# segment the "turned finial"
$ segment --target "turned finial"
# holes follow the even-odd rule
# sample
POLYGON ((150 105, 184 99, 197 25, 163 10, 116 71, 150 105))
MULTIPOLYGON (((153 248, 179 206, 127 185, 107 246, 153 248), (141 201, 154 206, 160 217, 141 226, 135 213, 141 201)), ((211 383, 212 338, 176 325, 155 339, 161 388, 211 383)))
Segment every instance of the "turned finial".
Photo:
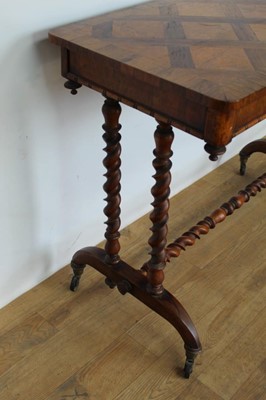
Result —
POLYGON ((77 90, 78 89, 82 87, 82 85, 76 82, 69 80, 64 83, 64 87, 70 90, 72 95, 76 95, 78 93, 77 90))
POLYGON ((226 151, 226 147, 224 146, 218 147, 211 145, 207 143, 206 144, 204 147, 205 151, 210 154, 209 159, 212 161, 217 161, 219 156, 225 153, 226 151))

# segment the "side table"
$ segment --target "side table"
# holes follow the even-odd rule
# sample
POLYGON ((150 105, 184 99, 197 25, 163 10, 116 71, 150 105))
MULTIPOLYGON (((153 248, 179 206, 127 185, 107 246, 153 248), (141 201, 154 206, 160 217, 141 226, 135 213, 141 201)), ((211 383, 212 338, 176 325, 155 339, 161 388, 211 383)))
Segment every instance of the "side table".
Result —
POLYGON ((201 0, 197 2, 190 0, 155 0, 54 29, 49 34, 50 41, 61 47, 62 61, 62 75, 68 80, 65 85, 74 94, 83 85, 104 94, 105 100, 102 110, 105 122, 103 126, 106 155, 103 162, 106 169, 104 189, 107 196, 104 212, 107 218, 106 241, 105 248, 89 247, 80 250, 73 256, 72 263, 74 274, 71 284, 71 290, 76 290, 85 266, 90 265, 106 276, 106 284, 113 289, 116 285, 121 294, 130 293, 172 324, 180 334, 185 344, 186 358, 184 374, 187 379, 190 375, 196 355, 201 351, 201 344, 193 322, 179 301, 163 287, 164 269, 170 258, 179 256, 186 247, 193 245, 200 236, 207 233, 266 186, 266 174, 261 176, 207 217, 200 221, 172 243, 167 245, 167 228, 171 174, 172 143, 174 138, 173 127, 177 127, 203 140, 210 159, 214 161, 223 153, 233 137, 266 117, 266 4, 259 0, 201 0), (154 199, 150 216, 152 234, 148 242, 151 248, 149 259, 138 271, 119 258, 120 201, 120 155, 121 151, 119 118, 121 111, 120 103, 126 104, 154 117, 158 124, 155 134, 155 143, 153 167, 155 183, 151 190, 154 199))

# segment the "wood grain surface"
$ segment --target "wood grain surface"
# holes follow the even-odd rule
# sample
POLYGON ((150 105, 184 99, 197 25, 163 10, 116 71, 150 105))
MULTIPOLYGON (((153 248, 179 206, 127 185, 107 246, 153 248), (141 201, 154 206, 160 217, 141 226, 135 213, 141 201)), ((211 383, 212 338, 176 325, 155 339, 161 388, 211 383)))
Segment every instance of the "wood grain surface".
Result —
POLYGON ((125 9, 88 19, 55 29, 50 32, 50 41, 62 47, 62 73, 66 78, 90 87, 165 121, 203 139, 211 146, 221 147, 229 143, 232 137, 266 117, 266 5, 264 0, 199 0, 155 0, 125 9))
MULTIPOLYGON (((71 272, 69 266, 61 270, 35 288, 0 310, 0 349, 1 355, 0 400, 66 400, 70 399, 125 400, 145 399, 172 400, 186 399, 241 400, 263 400, 265 395, 266 354, 265 349, 265 269, 266 262, 265 243, 265 192, 261 192, 254 201, 249 203, 238 213, 233 214, 229 223, 225 222, 187 251, 167 268, 165 284, 185 306, 194 319, 200 333, 204 350, 196 360, 196 368, 188 382, 179 374, 183 366, 183 342, 171 326, 130 295, 122 296, 118 291, 107 288, 101 275, 90 267, 85 270, 78 292, 72 293, 68 288, 71 272)), ((239 161, 235 158, 171 199, 169 227, 173 237, 181 233, 196 220, 265 170, 265 155, 254 154, 249 161, 246 177, 238 175, 239 161), (197 201, 191 213, 190 202, 194 197, 197 201), (219 189, 222 184, 223 194, 219 189)), ((150 224, 149 217, 145 216, 122 231, 121 242, 121 257, 139 268, 147 257, 147 234, 150 224)))

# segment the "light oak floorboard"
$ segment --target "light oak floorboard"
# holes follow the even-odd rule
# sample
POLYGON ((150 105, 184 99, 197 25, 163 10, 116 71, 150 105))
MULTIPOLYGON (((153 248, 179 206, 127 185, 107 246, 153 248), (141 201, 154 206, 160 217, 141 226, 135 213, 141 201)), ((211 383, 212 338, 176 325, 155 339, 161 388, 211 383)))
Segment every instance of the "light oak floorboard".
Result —
MULTIPOLYGON (((165 287, 173 293, 189 312, 199 332, 204 351, 199 355, 191 378, 186 381, 182 376, 184 357, 183 342, 173 327, 130 295, 122 296, 116 289, 110 290, 104 283, 104 278, 96 271, 89 267, 85 269, 78 291, 73 293, 68 290, 72 270, 67 266, 16 300, 0 310, 0 400, 66 400, 70 399, 125 400, 187 400, 191 399, 234 400, 263 400, 265 393, 265 301, 266 261, 265 238, 266 215, 265 201, 266 189, 225 221, 170 263, 166 269, 165 287)), ((248 162, 247 176, 239 177, 237 157, 224 165, 172 198, 169 225, 169 241, 172 241, 213 211, 266 170, 265 156, 254 154, 248 162)), ((151 234, 149 216, 146 215, 123 230, 121 240, 122 248, 121 255, 124 260, 138 269, 148 258, 149 247, 147 241, 151 234)))

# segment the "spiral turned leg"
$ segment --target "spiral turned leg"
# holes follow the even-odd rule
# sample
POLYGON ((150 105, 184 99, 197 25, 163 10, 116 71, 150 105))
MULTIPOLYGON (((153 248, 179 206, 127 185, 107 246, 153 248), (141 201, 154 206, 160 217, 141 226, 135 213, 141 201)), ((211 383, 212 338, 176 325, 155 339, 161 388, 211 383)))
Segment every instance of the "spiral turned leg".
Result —
POLYGON ((252 154, 256 152, 260 152, 266 154, 266 139, 260 139, 262 140, 257 140, 252 142, 248 144, 241 150, 239 154, 240 158, 240 175, 245 175, 246 169, 246 164, 249 158, 252 154))
POLYGON ((167 261, 170 261, 171 257, 179 257, 181 251, 185 251, 187 246, 193 246, 196 242, 197 239, 200 239, 200 236, 208 234, 210 230, 215 228, 217 224, 223 222, 226 218, 234 213, 234 211, 240 208, 252 198, 250 197, 255 197, 261 190, 266 188, 266 172, 251 183, 252 184, 247 185, 245 189, 238 192, 238 194, 225 203, 222 204, 220 208, 217 209, 208 216, 200 221, 181 236, 167 246, 165 250, 166 254, 167 261))
POLYGON ((105 124, 103 125, 104 133, 103 138, 106 143, 104 150, 106 153, 103 163, 107 171, 105 172, 106 181, 103 187, 107 195, 105 199, 107 203, 104 212, 107 218, 106 224, 107 226, 105 234, 106 242, 105 246, 106 256, 106 262, 112 265, 118 263, 120 259, 119 254, 120 246, 119 239, 120 235, 119 231, 120 225, 120 208, 121 198, 120 193, 121 187, 120 183, 121 177, 121 173, 120 169, 121 161, 120 157, 121 151, 121 147, 120 142, 121 136, 119 132, 121 126, 119 123, 119 119, 121 112, 121 108, 119 102, 109 98, 107 98, 104 103, 102 110, 105 120, 105 124))
POLYGON ((153 224, 151 228, 152 234, 148 242, 151 247, 150 255, 151 255, 147 270, 148 285, 147 290, 153 295, 158 296, 162 295, 164 289, 162 284, 164 279, 164 274, 163 270, 166 263, 165 248, 167 241, 167 227, 169 204, 170 185, 171 179, 170 169, 172 164, 169 158, 172 156, 171 145, 174 138, 174 134, 171 125, 158 121, 159 125, 158 125, 154 135, 155 139, 156 147, 154 151, 155 158, 153 162, 153 166, 156 172, 153 177, 156 182, 151 191, 154 198, 153 204, 153 210, 150 215, 150 219, 153 224))
MULTIPOLYGON (((121 126, 119 123, 119 117, 121 113, 121 108, 119 103, 111 98, 107 98, 104 103, 102 110, 104 116, 105 122, 103 126, 104 131, 103 138, 106 143, 106 147, 104 149, 106 156, 103 161, 103 164, 107 170, 105 174, 106 181, 103 187, 107 195, 105 199, 107 203, 104 212, 107 218, 106 224, 107 226, 105 234, 106 241, 105 248, 105 262, 109 265, 116 265, 120 260, 119 254, 120 246, 119 239, 120 235, 119 231, 120 225, 120 204, 121 200, 120 193, 120 183, 121 175, 120 168, 121 162, 120 158, 121 150, 120 142, 121 136, 119 132, 121 126)), ((74 254, 71 265, 73 269, 74 275, 71 281, 70 288, 74 292, 78 287, 80 279, 86 264, 80 263, 74 254)), ((114 288, 117 284, 108 276, 104 282, 111 288, 114 288)))

